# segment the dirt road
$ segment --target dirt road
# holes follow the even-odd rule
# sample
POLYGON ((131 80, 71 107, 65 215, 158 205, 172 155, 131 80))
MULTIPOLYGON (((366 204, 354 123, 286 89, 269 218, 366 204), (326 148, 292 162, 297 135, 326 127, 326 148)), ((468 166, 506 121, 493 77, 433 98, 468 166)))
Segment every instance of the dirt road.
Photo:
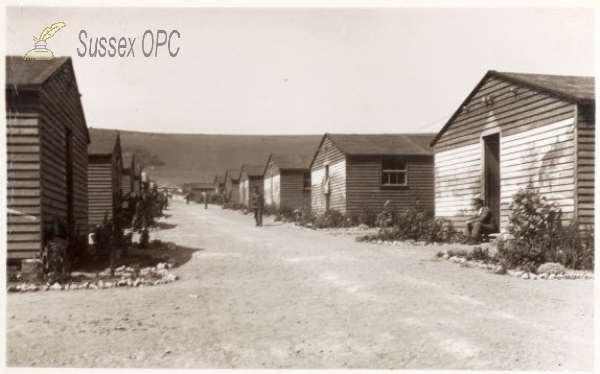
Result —
POLYGON ((176 201, 170 209, 168 222, 178 227, 158 232, 155 237, 196 249, 190 261, 174 271, 182 280, 157 287, 8 294, 7 299, 7 366, 20 366, 211 368, 339 368, 406 369, 593 370, 593 280, 531 281, 490 274, 480 269, 462 268, 446 261, 433 260, 438 247, 392 247, 357 243, 349 236, 335 236, 274 223, 267 218, 264 228, 253 227, 252 218, 211 206, 206 210, 199 204, 187 204, 176 201))

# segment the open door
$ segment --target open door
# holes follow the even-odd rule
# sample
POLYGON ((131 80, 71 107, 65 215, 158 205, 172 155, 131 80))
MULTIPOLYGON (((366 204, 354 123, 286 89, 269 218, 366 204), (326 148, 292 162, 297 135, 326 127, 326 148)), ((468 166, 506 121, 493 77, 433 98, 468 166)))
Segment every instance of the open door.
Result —
POLYGON ((484 169, 483 173, 484 183, 484 194, 485 204, 493 211, 496 224, 500 228, 500 156, 499 152, 500 148, 499 143, 500 138, 498 133, 483 138, 484 154, 484 169))

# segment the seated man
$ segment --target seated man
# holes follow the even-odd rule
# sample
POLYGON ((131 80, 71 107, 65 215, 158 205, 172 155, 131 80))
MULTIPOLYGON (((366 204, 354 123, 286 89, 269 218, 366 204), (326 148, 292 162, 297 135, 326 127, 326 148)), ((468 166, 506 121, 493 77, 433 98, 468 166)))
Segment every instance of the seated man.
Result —
POLYGON ((489 207, 484 206, 484 201, 478 197, 472 198, 472 207, 478 213, 466 222, 466 226, 463 234, 467 237, 467 243, 477 243, 481 242, 481 235, 497 232, 497 229, 493 213, 489 207))

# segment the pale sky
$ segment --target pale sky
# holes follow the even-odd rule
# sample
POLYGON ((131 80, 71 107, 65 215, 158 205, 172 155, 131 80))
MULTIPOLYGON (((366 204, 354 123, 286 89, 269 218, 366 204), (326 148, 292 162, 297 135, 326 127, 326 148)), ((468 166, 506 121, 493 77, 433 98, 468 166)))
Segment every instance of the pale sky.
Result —
POLYGON ((37 37, 46 26, 61 21, 68 25, 47 42, 55 56, 72 56, 88 126, 152 132, 227 134, 297 134, 437 132, 488 70, 565 75, 594 75, 594 10, 556 9, 201 9, 138 8, 134 9, 12 7, 6 13, 8 54, 23 55, 34 46, 33 36, 37 37), (88 38, 135 38, 135 58, 77 56, 77 49, 84 50, 79 38, 80 30, 86 30, 88 38), (173 40, 173 49, 180 48, 178 57, 170 57, 164 46, 157 57, 143 57, 141 45, 143 33, 147 30, 178 30, 182 38, 173 40))

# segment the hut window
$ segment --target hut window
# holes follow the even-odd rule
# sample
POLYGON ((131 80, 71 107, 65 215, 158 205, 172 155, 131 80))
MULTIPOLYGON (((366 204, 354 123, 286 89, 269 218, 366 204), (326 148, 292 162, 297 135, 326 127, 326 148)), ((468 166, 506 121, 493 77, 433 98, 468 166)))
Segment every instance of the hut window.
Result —
POLYGON ((309 171, 304 171, 303 176, 303 189, 306 190, 310 190, 311 186, 311 172, 309 171))
POLYGON ((382 186, 407 186, 407 161, 403 159, 391 159, 389 160, 382 160, 382 186))

